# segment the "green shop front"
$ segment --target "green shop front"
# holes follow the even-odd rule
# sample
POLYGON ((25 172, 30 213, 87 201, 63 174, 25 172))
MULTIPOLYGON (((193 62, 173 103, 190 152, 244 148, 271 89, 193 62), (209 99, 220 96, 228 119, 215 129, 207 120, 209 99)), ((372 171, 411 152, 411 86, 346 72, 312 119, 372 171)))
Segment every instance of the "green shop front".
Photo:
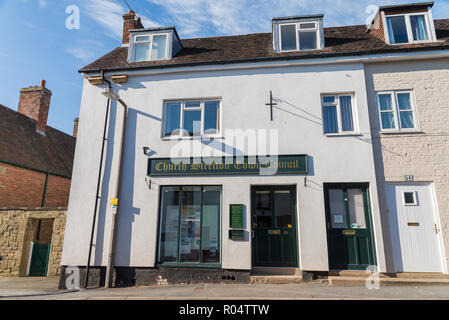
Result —
MULTIPOLYGON (((298 199, 299 190, 307 183, 309 157, 305 155, 282 155, 275 158, 260 157, 183 159, 150 158, 148 164, 148 175, 150 183, 156 183, 159 190, 156 268, 169 268, 226 269, 229 264, 223 262, 235 259, 250 260, 250 268, 300 268, 300 261, 298 199)), ((366 185, 340 185, 324 184, 320 192, 325 212, 314 213, 325 215, 329 261, 329 270, 363 269, 376 263, 372 236, 368 189, 366 185)))

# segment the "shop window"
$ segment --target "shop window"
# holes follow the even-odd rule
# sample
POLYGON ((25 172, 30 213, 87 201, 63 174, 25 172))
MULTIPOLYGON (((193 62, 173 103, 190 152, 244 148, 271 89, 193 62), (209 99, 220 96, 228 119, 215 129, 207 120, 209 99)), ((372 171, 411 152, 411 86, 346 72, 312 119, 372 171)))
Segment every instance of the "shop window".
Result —
POLYGON ((221 193, 221 187, 185 186, 187 187, 164 187, 162 188, 159 236, 159 263, 177 263, 181 264, 196 263, 220 263, 220 257, 219 237, 220 219, 221 193))

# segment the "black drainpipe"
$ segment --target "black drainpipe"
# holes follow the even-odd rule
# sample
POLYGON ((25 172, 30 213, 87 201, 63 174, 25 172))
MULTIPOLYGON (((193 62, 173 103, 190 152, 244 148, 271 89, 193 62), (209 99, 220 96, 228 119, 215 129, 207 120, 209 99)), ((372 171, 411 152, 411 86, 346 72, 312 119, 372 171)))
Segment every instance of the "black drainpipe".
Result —
MULTIPOLYGON (((94 212, 89 248, 89 251, 87 263, 85 276, 84 283, 84 288, 86 288, 88 284, 89 271, 92 251, 95 228, 97 213, 99 199, 101 198, 99 194, 100 190, 101 177, 103 164, 104 152, 106 137, 107 126, 109 113, 110 103, 110 98, 107 101, 107 106, 104 125, 104 131, 103 136, 101 156, 100 165, 97 184, 96 198, 94 212)), ((104 82, 108 83, 109 89, 113 88, 112 87, 111 82, 104 78, 104 70, 101 70, 101 75, 104 82)))

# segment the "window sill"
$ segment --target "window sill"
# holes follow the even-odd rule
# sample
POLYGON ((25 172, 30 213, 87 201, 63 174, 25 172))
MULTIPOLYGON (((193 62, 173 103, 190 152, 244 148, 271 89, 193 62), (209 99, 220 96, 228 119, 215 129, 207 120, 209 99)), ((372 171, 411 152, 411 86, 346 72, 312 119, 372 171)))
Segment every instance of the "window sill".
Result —
POLYGON ((397 135, 414 134, 422 134, 425 133, 420 130, 401 130, 403 131, 398 130, 394 130, 392 131, 380 131, 380 134, 383 135, 397 135))
POLYGON ((221 269, 222 266, 221 263, 159 263, 161 264, 156 264, 156 267, 161 268, 203 268, 208 269, 206 268, 213 269, 221 269))
POLYGON ((329 137, 354 137, 363 136, 362 134, 358 133, 334 133, 330 134, 324 134, 324 136, 329 137))
POLYGON ((445 41, 439 40, 426 40, 422 41, 415 41, 403 43, 388 43, 389 45, 394 46, 406 45, 421 44, 434 43, 443 42, 445 41))
POLYGON ((165 137, 160 138, 164 141, 171 141, 190 140, 223 140, 224 138, 223 136, 219 135, 214 135, 212 136, 200 136, 196 137, 188 136, 165 137))

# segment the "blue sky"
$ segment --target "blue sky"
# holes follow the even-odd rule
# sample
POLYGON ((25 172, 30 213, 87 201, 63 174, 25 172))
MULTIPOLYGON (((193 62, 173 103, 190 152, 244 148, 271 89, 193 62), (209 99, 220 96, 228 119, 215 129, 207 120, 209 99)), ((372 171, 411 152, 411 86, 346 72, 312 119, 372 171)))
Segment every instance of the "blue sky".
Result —
MULTIPOLYGON (((79 114, 82 86, 82 77, 77 71, 85 65, 120 45, 122 28, 122 15, 128 11, 123 0, 0 0, 0 103, 17 111, 20 88, 39 84, 41 79, 47 80, 47 86, 53 93, 51 107, 48 121, 49 125, 67 133, 72 134, 73 120, 79 114), (80 10, 80 30, 70 30, 66 29, 66 8, 71 5, 76 5, 80 10)), ((142 18, 145 27, 164 26, 175 25, 181 38, 239 34, 258 32, 271 32, 271 17, 302 14, 325 13, 325 26, 364 24, 370 13, 367 9, 371 5, 380 5, 415 2, 414 1, 376 0, 225 0, 128 0, 129 4, 142 18)), ((449 18, 449 0, 436 0, 433 12, 435 18, 449 18)))

